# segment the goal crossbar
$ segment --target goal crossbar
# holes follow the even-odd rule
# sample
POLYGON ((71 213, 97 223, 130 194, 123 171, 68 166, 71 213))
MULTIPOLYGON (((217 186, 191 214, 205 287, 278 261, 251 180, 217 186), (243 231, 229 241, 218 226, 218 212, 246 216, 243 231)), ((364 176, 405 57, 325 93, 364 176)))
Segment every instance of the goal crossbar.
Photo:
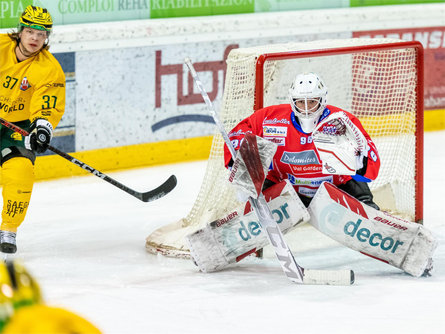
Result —
POLYGON ((415 174, 416 199, 415 210, 415 222, 423 222, 423 149, 424 143, 423 139, 424 123, 424 116, 423 112, 424 108, 424 50, 422 44, 417 41, 399 41, 392 43, 340 47, 335 49, 331 48, 307 50, 302 50, 262 54, 257 58, 255 74, 256 79, 254 107, 254 111, 263 108, 264 104, 263 94, 264 92, 264 68, 267 61, 326 56, 345 54, 362 53, 368 51, 378 51, 402 49, 412 48, 416 50, 417 59, 417 73, 418 83, 416 87, 416 102, 418 111, 423 111, 416 114, 416 122, 417 124, 415 132, 416 139, 415 157, 418 167, 415 174))
MULTIPOLYGON (((357 116, 376 144, 382 163, 378 178, 370 184, 374 197, 383 210, 406 219, 421 223, 423 219, 423 119, 424 61, 423 48, 420 42, 389 39, 375 39, 353 38, 256 46, 231 50, 228 56, 223 98, 219 115, 225 129, 229 131, 240 121, 262 107, 274 104, 289 103, 287 93, 291 82, 297 73, 313 71, 321 74, 329 90, 328 103, 341 107, 357 116)), ((216 131, 213 142, 203 182, 194 204, 188 215, 182 219, 157 229, 146 238, 147 251, 177 257, 189 257, 189 251, 184 238, 188 235, 240 205, 233 189, 227 180, 229 175, 223 164, 223 139, 216 131)))

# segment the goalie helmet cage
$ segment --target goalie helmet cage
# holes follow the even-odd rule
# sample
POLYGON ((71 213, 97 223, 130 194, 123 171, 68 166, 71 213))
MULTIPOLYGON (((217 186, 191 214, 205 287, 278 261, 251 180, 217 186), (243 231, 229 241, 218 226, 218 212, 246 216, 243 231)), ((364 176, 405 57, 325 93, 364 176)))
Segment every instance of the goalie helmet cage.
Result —
MULTIPOLYGON (((376 202, 383 210, 411 221, 422 222, 423 214, 423 47, 419 42, 390 39, 375 39, 354 38, 348 39, 325 40, 299 43, 278 44, 235 49, 228 56, 223 100, 219 117, 226 130, 230 131, 236 124, 259 108, 276 104, 289 103, 288 92, 291 82, 298 73, 315 72, 322 77, 328 89, 328 103, 343 108, 358 117, 376 145, 381 159, 380 175, 370 185, 376 202)), ((234 188, 228 181, 228 171, 223 167, 223 137, 217 131, 214 136, 206 171, 197 199, 187 217, 157 229, 146 238, 146 248, 149 252, 178 257, 189 257, 189 250, 184 237, 236 208, 241 205, 236 198, 234 188)))

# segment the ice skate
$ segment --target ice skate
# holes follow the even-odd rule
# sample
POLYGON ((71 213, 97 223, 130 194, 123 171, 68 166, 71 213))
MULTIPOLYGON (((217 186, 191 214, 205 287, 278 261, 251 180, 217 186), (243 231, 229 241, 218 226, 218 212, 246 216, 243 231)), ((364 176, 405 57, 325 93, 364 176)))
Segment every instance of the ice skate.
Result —
POLYGON ((15 232, 5 231, 0 231, 0 248, 1 252, 9 254, 11 254, 15 253, 17 249, 16 244, 16 234, 15 232))

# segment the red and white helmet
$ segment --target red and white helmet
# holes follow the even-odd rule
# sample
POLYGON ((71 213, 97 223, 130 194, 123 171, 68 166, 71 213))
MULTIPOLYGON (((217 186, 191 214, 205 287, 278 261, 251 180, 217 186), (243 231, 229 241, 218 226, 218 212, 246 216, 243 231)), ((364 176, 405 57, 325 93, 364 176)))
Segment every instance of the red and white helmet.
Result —
POLYGON ((327 104, 327 88, 324 84, 322 79, 316 73, 304 73, 296 76, 289 90, 289 97, 291 106, 295 116, 299 119, 302 130, 306 133, 311 133, 317 124, 321 115, 327 104), (317 100, 318 104, 310 110, 307 103, 311 100, 317 100), (305 108, 297 107, 296 102, 299 101, 304 101, 305 108))

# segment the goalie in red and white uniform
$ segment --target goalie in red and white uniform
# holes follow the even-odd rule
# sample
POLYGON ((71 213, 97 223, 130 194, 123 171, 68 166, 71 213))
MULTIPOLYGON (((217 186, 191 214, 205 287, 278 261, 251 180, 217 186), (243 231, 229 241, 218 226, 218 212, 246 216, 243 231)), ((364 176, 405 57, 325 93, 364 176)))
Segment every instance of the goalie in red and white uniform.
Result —
MULTIPOLYGON (((254 195, 262 188, 270 210, 284 235, 302 223, 308 222, 323 233, 350 248, 397 267, 416 277, 428 274, 432 268, 432 255, 437 245, 435 238, 424 226, 395 217, 385 212, 380 211, 367 184, 378 176, 380 160, 376 147, 358 119, 350 113, 332 105, 327 105, 327 89, 322 80, 314 73, 304 73, 296 77, 289 90, 290 103, 266 107, 257 111, 239 123, 228 135, 233 147, 240 152, 234 162, 226 145, 225 148, 225 166, 231 168, 229 181, 237 188, 241 198, 254 195)), ((267 245, 268 241, 248 202, 245 206, 233 210, 187 237, 192 257, 202 272, 219 271, 232 263, 238 262, 247 255, 267 245)))
MULTIPOLYGON (((287 178, 295 189, 304 204, 308 206, 321 183, 325 181, 332 183, 362 202, 378 209, 367 183, 376 178, 380 167, 380 161, 376 147, 358 119, 350 113, 332 105, 327 105, 327 97, 328 91, 326 86, 318 75, 313 73, 298 74, 289 90, 289 97, 290 103, 270 106, 260 109, 242 121, 229 133, 229 137, 235 150, 239 149, 245 134, 249 132, 273 142, 278 146, 265 182, 264 189, 287 178), (356 164, 357 171, 344 163, 345 173, 354 175, 341 175, 330 173, 325 173, 325 169, 332 171, 333 167, 320 158, 320 154, 314 143, 313 132, 319 124, 331 117, 340 119, 349 118, 361 141, 360 152, 357 147, 350 146, 354 154, 352 164, 356 164)), ((333 134, 337 131, 344 131, 345 125, 337 121, 334 125, 330 123, 323 124, 324 131, 333 134)), ((226 168, 233 163, 229 150, 224 146, 226 168)))

